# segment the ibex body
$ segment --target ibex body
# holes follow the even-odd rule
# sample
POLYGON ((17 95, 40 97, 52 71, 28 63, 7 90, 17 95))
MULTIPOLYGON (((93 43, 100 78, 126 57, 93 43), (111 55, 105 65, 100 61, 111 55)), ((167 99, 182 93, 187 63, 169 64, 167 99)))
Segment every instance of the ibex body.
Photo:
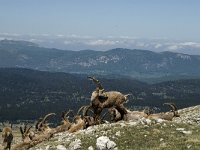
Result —
MULTIPOLYGON (((131 111, 127 109, 127 113, 125 115, 126 117, 122 120, 127 121, 136 121, 142 118, 147 118, 148 114, 147 114, 143 111, 131 111)), ((111 120, 116 122, 121 120, 121 115, 118 111, 117 109, 113 108, 111 108, 110 111, 111 116, 111 120)))
POLYGON ((173 121, 171 120, 175 117, 180 117, 179 113, 178 115, 177 106, 176 108, 175 104, 171 103, 164 103, 164 105, 168 105, 173 109, 171 111, 167 112, 163 113, 165 112, 155 114, 151 114, 147 117, 150 119, 156 119, 154 120, 158 119, 162 119, 164 120, 173 121))
POLYGON ((11 145, 13 140, 12 128, 10 127, 4 127, 2 131, 3 144, 4 150, 10 149, 9 150, 11 149, 11 145))
POLYGON ((104 90, 102 86, 98 80, 93 77, 87 77, 92 80, 93 80, 97 87, 96 88, 92 93, 91 98, 91 106, 93 107, 95 115, 95 120, 99 117, 101 113, 104 108, 109 108, 114 107, 119 111, 121 115, 121 118, 122 120, 124 116, 127 112, 124 106, 123 107, 123 103, 127 101, 127 96, 130 94, 125 95, 117 91, 102 92, 104 91, 104 90))

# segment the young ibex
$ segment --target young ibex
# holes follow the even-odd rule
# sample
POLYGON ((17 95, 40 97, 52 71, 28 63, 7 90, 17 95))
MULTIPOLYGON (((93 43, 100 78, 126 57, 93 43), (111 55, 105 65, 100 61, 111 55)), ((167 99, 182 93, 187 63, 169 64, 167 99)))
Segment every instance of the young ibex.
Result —
POLYGON ((90 79, 96 84, 96 89, 92 92, 91 101, 91 106, 93 107, 95 116, 95 120, 99 118, 101 113, 104 108, 108 108, 115 107, 121 115, 121 118, 119 119, 123 119, 125 114, 127 113, 127 112, 124 106, 123 107, 123 103, 127 101, 127 96, 130 94, 125 95, 119 92, 115 91, 104 92, 104 90, 101 84, 98 80, 93 77, 87 77, 90 79))
POLYGON ((165 103, 162 105, 168 105, 173 109, 171 111, 163 113, 151 114, 147 117, 150 119, 161 119, 165 120, 172 121, 173 118, 176 117, 180 117, 180 114, 179 116, 178 111, 176 105, 172 103, 165 103))
POLYGON ((12 124, 11 123, 11 127, 5 127, 4 123, 3 125, 4 127, 2 131, 3 144, 4 150, 10 149, 9 150, 11 149, 11 145, 13 140, 12 128, 12 124))

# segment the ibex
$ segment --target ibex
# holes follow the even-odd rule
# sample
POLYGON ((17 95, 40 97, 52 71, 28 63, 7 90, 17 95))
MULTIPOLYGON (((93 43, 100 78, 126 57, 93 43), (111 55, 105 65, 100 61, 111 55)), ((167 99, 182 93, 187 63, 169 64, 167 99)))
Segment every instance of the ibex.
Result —
POLYGON ((57 131, 55 132, 61 132, 66 131, 70 128, 72 124, 67 117, 67 115, 71 112, 73 111, 71 110, 67 111, 69 112, 62 112, 62 116, 61 114, 62 120, 61 125, 57 126, 55 130, 57 131))
POLYGON ((162 119, 170 121, 172 121, 173 117, 180 117, 180 115, 178 113, 176 105, 172 103, 165 103, 162 105, 168 105, 173 109, 169 112, 162 113, 152 114, 151 114, 147 117, 150 119, 162 119))
POLYGON ((74 123, 72 123, 68 131, 71 133, 75 132, 79 130, 84 129, 85 124, 85 120, 83 119, 81 115, 78 114, 83 110, 85 106, 83 106, 78 110, 77 115, 74 116, 74 123))
POLYGON ((123 103, 127 101, 127 96, 130 94, 125 95, 119 92, 115 91, 104 92, 104 90, 101 84, 98 80, 93 77, 87 77, 91 80, 96 84, 96 91, 95 89, 92 93, 91 100, 91 106, 94 110, 95 116, 95 120, 99 117, 101 113, 104 108, 108 108, 115 107, 121 115, 121 118, 119 119, 123 119, 125 114, 127 113, 127 112, 124 106, 123 107, 123 103))
POLYGON ((43 141, 50 139, 55 132, 56 134, 56 130, 49 127, 46 121, 46 119, 50 116, 55 115, 55 113, 49 113, 44 117, 39 119, 36 124, 36 132, 30 131, 31 127, 27 128, 27 125, 25 125, 24 130, 21 126, 20 129, 20 131, 22 135, 22 141, 24 142, 14 145, 13 150, 26 150, 34 146, 43 141))
POLYGON ((47 133, 52 131, 52 129, 51 129, 46 121, 47 121, 47 118, 53 115, 57 115, 54 113, 50 113, 46 115, 44 116, 46 117, 40 118, 39 118, 38 122, 36 124, 36 131, 47 133))
POLYGON ((98 120, 95 120, 94 116, 90 116, 88 114, 89 109, 92 113, 94 115, 94 112, 91 110, 90 109, 92 107, 88 106, 85 106, 83 110, 83 118, 85 122, 85 128, 88 128, 90 126, 96 125, 104 123, 104 119, 108 112, 107 112, 100 118, 99 116, 98 120))
POLYGON ((35 133, 31 132, 30 133, 30 129, 33 127, 31 126, 27 128, 27 124, 25 124, 24 129, 21 125, 20 127, 20 131, 22 136, 22 141, 28 143, 26 142, 30 142, 32 140, 35 135, 35 133))
POLYGON ((4 127, 3 129, 2 132, 3 144, 4 150, 10 149, 9 150, 11 149, 11 145, 13 140, 12 128, 12 124, 11 123, 11 127, 5 127, 6 126, 2 123, 4 127))
MULTIPOLYGON (((127 121, 136 121, 142 118, 147 118, 148 114, 144 111, 146 110, 142 111, 131 111, 127 109, 127 114, 124 114, 127 116, 122 120, 127 121)), ((121 114, 116 110, 118 109, 112 108, 108 111, 110 111, 111 117, 111 121, 112 121, 116 122, 121 120, 121 114)))

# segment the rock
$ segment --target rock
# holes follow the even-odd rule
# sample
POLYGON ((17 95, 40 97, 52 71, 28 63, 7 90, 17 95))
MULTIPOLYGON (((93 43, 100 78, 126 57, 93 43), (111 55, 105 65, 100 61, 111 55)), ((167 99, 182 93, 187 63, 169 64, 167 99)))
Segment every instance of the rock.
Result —
POLYGON ((181 131, 182 133, 187 134, 192 134, 192 131, 181 131))
POLYGON ((112 141, 108 141, 107 146, 108 149, 112 149, 116 147, 116 143, 112 141))
POLYGON ((56 148, 58 149, 56 150, 67 150, 66 147, 62 145, 58 145, 56 148))
POLYGON ((96 144, 97 149, 100 150, 114 149, 118 149, 116 147, 116 143, 112 141, 106 136, 102 136, 98 138, 96 144))
POLYGON ((186 129, 184 128, 176 128, 177 131, 184 131, 186 129))
POLYGON ((164 120, 159 118, 160 119, 156 119, 156 123, 160 123, 164 122, 164 120))
POLYGON ((91 146, 87 148, 89 149, 87 150, 93 150, 95 149, 91 146))
POLYGON ((79 139, 75 139, 75 141, 71 142, 69 146, 69 148, 70 150, 74 150, 81 149, 81 140, 79 139))
POLYGON ((121 136, 121 134, 120 131, 116 132, 115 136, 116 135, 117 136, 121 136))

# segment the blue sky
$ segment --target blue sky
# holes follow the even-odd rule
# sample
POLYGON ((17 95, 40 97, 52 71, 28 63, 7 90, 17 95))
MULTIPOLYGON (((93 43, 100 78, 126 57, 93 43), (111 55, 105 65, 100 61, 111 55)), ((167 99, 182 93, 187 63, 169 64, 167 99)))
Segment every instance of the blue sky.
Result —
POLYGON ((200 42, 200 0, 0 0, 0 33, 6 34, 41 35, 62 35, 67 36, 71 35, 81 37, 105 38, 112 37, 120 37, 154 39, 160 39, 183 40, 191 42, 200 42))

